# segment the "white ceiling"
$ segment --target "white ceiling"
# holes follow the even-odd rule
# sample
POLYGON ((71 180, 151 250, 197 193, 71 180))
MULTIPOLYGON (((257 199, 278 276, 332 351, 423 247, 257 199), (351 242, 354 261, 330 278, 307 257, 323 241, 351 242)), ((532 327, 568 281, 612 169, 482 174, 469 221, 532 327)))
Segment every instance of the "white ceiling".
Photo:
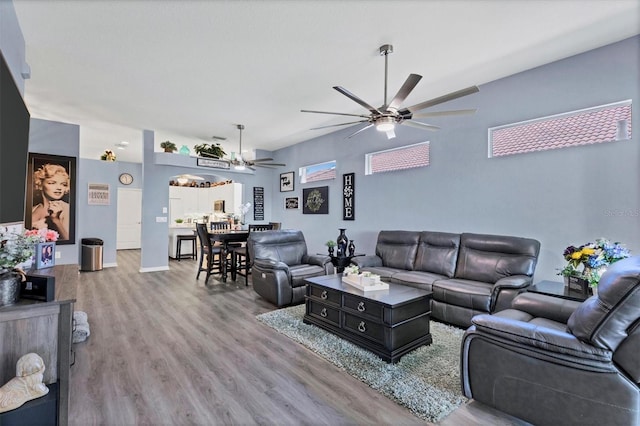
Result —
POLYGON ((274 150, 335 130, 311 131, 312 127, 355 121, 346 117, 300 113, 300 108, 363 114, 366 110, 331 88, 338 84, 375 106, 383 104, 384 60, 378 53, 379 46, 392 43, 395 52, 389 57, 389 97, 393 95, 411 72, 424 77, 404 103, 404 107, 472 85, 477 85, 627 38, 640 33, 640 0, 578 0, 522 1, 518 0, 376 1, 221 1, 13 0, 25 41, 27 61, 31 68, 31 79, 26 82, 25 100, 33 117, 80 124, 80 157, 99 158, 101 152, 124 140, 132 144, 127 150, 117 152, 119 160, 141 162, 141 129, 155 130, 157 142, 171 138, 178 146, 212 142, 212 134, 229 138, 222 144, 227 152, 237 151, 238 135, 236 124, 244 124, 243 148, 274 150))

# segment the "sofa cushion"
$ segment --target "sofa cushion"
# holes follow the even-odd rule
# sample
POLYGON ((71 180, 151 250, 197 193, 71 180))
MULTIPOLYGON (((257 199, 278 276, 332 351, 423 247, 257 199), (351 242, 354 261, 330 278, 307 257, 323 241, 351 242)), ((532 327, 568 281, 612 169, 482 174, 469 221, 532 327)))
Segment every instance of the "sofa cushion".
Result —
POLYGON ((413 269, 417 271, 421 271, 430 272, 451 278, 454 276, 457 261, 460 242, 460 235, 452 233, 434 232, 425 231, 420 233, 419 243, 417 251, 415 263, 413 269))
POLYGON ((363 267, 359 269, 362 272, 370 272, 380 276, 382 280, 387 280, 399 273, 404 272, 404 270, 395 268, 383 267, 363 267))
POLYGON ((435 300, 460 307, 469 308, 476 311, 486 312, 490 312, 491 302, 492 285, 478 281, 458 279, 447 279, 434 282, 432 286, 433 296, 433 300, 435 300))
POLYGON ((399 272, 393 275, 392 280, 395 283, 420 288, 428 291, 432 291, 432 284, 436 281, 448 278, 442 275, 429 272, 413 271, 407 272, 399 272))
POLYGON ((462 233, 460 243, 460 248, 455 275, 458 278, 484 282, 494 284, 501 278, 514 275, 522 275, 533 276, 540 248, 540 244, 537 240, 517 237, 480 234, 462 233))
POLYGON ((419 232, 407 231, 380 231, 378 237, 376 248, 376 255, 382 259, 383 266, 397 269, 412 270, 416 255, 420 234, 419 232))

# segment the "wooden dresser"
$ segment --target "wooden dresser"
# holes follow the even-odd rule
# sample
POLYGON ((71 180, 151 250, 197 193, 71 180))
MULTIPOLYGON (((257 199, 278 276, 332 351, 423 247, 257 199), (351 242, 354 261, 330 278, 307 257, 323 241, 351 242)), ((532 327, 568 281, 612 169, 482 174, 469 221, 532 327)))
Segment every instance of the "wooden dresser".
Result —
POLYGON ((304 323, 313 324, 373 352, 388 362, 397 362, 402 356, 418 347, 432 342, 430 331, 430 308, 431 292, 400 285, 390 284, 388 290, 365 292, 341 282, 341 274, 307 278, 306 308, 304 323))
MULTIPOLYGON (((38 275, 55 275, 55 297, 53 301, 44 302, 20 298, 16 304, 0 308, 0 386, 16 376, 16 364, 19 358, 27 353, 34 352, 42 357, 45 364, 44 383, 48 385, 57 384, 58 395, 57 424, 65 426, 68 422, 70 370, 71 359, 73 306, 76 299, 76 293, 79 277, 79 265, 61 265, 50 268, 38 270, 38 275)), ((23 407, 32 402, 28 401, 23 407)))

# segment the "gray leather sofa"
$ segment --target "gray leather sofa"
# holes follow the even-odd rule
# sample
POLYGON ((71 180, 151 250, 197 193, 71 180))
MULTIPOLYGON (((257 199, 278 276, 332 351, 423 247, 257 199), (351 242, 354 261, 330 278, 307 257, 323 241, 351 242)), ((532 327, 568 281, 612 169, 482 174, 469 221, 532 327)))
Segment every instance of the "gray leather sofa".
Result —
POLYGON ((272 231, 252 232, 248 236, 247 246, 251 263, 253 288, 260 296, 279 307, 304 302, 306 278, 333 273, 334 269, 329 256, 321 255, 308 255, 306 242, 303 233, 298 230, 270 230, 272 231))
POLYGON ((531 284, 541 244, 534 239, 495 235, 464 233, 460 234, 424 231, 384 231, 379 233, 376 246, 375 255, 356 257, 351 260, 363 271, 368 271, 380 275, 384 281, 402 284, 425 289, 434 293, 431 304, 433 319, 468 328, 474 315, 494 312, 510 307, 513 298, 531 284))
POLYGON ((614 263, 601 278, 597 294, 581 303, 534 293, 525 293, 516 297, 511 308, 492 315, 480 315, 473 318, 473 325, 465 333, 462 344, 461 370, 462 385, 465 396, 537 425, 640 425, 640 257, 633 257, 614 263))

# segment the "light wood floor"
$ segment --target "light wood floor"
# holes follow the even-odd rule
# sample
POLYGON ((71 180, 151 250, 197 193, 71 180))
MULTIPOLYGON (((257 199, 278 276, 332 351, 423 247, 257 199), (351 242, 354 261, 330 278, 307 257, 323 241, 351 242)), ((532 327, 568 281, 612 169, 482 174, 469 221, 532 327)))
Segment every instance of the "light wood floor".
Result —
MULTIPOLYGON (((87 312, 92 335, 85 342, 74 345, 76 360, 71 372, 70 425, 155 425, 212 424, 264 425, 425 424, 407 410, 381 395, 300 345, 255 320, 255 315, 275 309, 244 284, 243 278, 224 284, 211 278, 207 286, 195 279, 197 264, 193 260, 170 261, 170 272, 139 273, 140 253, 136 250, 118 251, 118 267, 82 273, 75 310, 87 312)), ((439 424, 446 425, 520 425, 525 424, 474 402, 458 409, 439 424)))

